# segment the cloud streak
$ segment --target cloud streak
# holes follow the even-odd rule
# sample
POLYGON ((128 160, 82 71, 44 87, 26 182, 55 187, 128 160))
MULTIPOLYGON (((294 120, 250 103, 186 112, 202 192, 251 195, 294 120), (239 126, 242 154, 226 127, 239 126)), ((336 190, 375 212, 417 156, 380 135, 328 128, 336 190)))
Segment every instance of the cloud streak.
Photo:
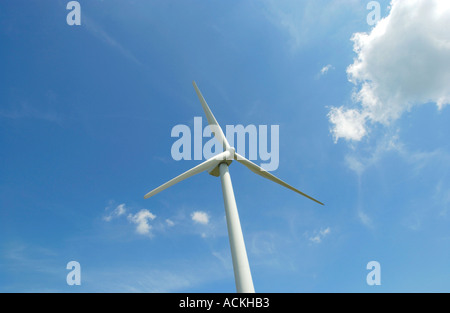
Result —
POLYGON ((127 210, 125 206, 125 204, 120 204, 109 214, 103 217, 103 220, 109 222, 114 218, 118 217, 125 214, 127 210))
POLYGON ((329 235, 331 231, 330 227, 326 227, 328 228, 322 229, 314 234, 313 236, 309 237, 309 240, 314 243, 316 244, 321 243, 324 238, 329 235))
POLYGON ((52 111, 45 111, 39 110, 34 107, 30 106, 27 102, 23 101, 12 110, 6 111, 8 110, 0 110, 0 117, 11 119, 34 119, 57 123, 57 124, 61 124, 63 119, 62 115, 56 112, 52 111))
POLYGON ((98 38, 117 51, 123 56, 134 63, 138 65, 143 65, 135 56, 131 51, 126 48, 110 35, 99 25, 90 18, 84 14, 83 19, 82 25, 93 35, 98 38))

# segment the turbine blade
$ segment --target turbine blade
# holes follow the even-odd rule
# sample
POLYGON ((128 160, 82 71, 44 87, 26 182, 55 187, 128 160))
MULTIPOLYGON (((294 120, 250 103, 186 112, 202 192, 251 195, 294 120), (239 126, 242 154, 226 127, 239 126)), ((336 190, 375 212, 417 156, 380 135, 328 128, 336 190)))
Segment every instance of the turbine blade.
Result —
POLYGON ((224 151, 228 149, 230 146, 220 126, 214 116, 212 112, 206 102, 203 96, 197 86, 195 82, 196 81, 193 81, 193 85, 200 101, 204 111, 210 127, 212 132, 216 138, 223 146, 224 151))
POLYGON ((214 167, 219 164, 223 160, 224 160, 229 156, 229 152, 226 151, 211 158, 189 170, 167 182, 151 191, 144 196, 144 199, 147 199, 160 192, 184 180, 197 174, 210 169, 214 167))
POLYGON ((275 176, 249 160, 242 156, 236 153, 235 154, 234 159, 245 166, 253 172, 263 177, 279 184, 306 197, 314 201, 319 204, 324 205, 323 203, 304 193, 293 187, 275 176))

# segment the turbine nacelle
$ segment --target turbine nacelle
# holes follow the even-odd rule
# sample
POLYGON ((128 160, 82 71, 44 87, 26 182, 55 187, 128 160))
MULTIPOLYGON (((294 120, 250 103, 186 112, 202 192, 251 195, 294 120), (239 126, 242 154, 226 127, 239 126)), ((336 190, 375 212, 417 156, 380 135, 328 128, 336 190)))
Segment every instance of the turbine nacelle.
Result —
POLYGON ((236 153, 235 152, 235 148, 233 147, 228 147, 226 151, 225 152, 211 158, 218 160, 219 162, 218 164, 211 167, 208 171, 209 174, 213 176, 218 177, 220 176, 220 173, 219 168, 220 164, 225 163, 229 166, 235 158, 236 153))

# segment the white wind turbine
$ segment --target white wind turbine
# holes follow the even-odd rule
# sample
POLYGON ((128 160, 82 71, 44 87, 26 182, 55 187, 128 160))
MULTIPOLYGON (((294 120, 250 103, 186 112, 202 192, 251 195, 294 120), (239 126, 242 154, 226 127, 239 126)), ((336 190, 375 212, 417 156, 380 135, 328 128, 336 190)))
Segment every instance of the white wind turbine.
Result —
POLYGON ((234 159, 245 166, 253 172, 261 176, 279 184, 308 198, 322 205, 324 204, 309 196, 286 183, 244 157, 235 152, 235 148, 230 146, 223 132, 194 81, 193 85, 201 103, 210 127, 216 138, 223 146, 224 152, 217 155, 176 177, 146 194, 144 197, 146 199, 177 183, 201 172, 206 171, 210 174, 217 177, 220 176, 225 207, 226 218, 234 272, 237 293, 255 293, 241 227, 237 208, 228 167, 234 159))

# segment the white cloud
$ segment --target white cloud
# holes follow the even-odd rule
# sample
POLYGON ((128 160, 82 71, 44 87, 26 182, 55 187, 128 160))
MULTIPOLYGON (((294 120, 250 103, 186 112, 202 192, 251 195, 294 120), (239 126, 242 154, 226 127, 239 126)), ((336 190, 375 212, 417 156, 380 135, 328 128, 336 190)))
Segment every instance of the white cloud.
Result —
POLYGON ((144 235, 152 235, 150 234, 151 226, 148 222, 155 219, 157 217, 148 210, 144 209, 142 209, 137 213, 133 215, 131 214, 128 215, 128 220, 133 223, 137 225, 136 230, 137 233, 144 235))
POLYGON ((118 217, 126 213, 126 209, 125 204, 120 204, 108 215, 103 217, 104 220, 108 222, 112 220, 113 218, 118 217))
POLYGON ((168 226, 171 227, 175 225, 175 224, 172 220, 168 219, 165 220, 165 221, 168 226))
POLYGON ((347 69, 348 79, 357 86, 353 99, 357 107, 349 108, 332 108, 328 116, 332 126, 331 130, 336 141, 340 138, 348 140, 359 141, 368 134, 369 126, 376 123, 387 125, 400 118, 403 113, 418 105, 429 103, 435 103, 440 111, 450 100, 450 33, 450 2, 439 0, 412 0, 408 1, 392 0, 390 12, 387 17, 379 21, 369 33, 355 33, 351 39, 354 43, 354 50, 357 55, 353 63, 347 69))
POLYGON ((323 239, 323 238, 329 234, 330 234, 331 230, 330 227, 328 227, 324 229, 319 230, 321 231, 316 232, 314 236, 310 237, 309 238, 310 241, 314 243, 320 243, 323 239))
POLYGON ((191 216, 192 220, 197 223, 204 224, 206 224, 205 225, 209 223, 209 217, 207 213, 200 211, 196 211, 191 214, 191 216))
POLYGON ((329 64, 325 66, 320 70, 320 75, 325 75, 330 69, 334 69, 334 67, 330 64, 329 64))
POLYGON ((332 107, 328 115, 330 121, 333 125, 332 132, 336 143, 339 138, 345 138, 349 140, 354 140, 358 141, 362 139, 366 134, 365 121, 365 115, 361 114, 358 110, 352 109, 346 109, 343 107, 338 107, 340 108, 332 107))

